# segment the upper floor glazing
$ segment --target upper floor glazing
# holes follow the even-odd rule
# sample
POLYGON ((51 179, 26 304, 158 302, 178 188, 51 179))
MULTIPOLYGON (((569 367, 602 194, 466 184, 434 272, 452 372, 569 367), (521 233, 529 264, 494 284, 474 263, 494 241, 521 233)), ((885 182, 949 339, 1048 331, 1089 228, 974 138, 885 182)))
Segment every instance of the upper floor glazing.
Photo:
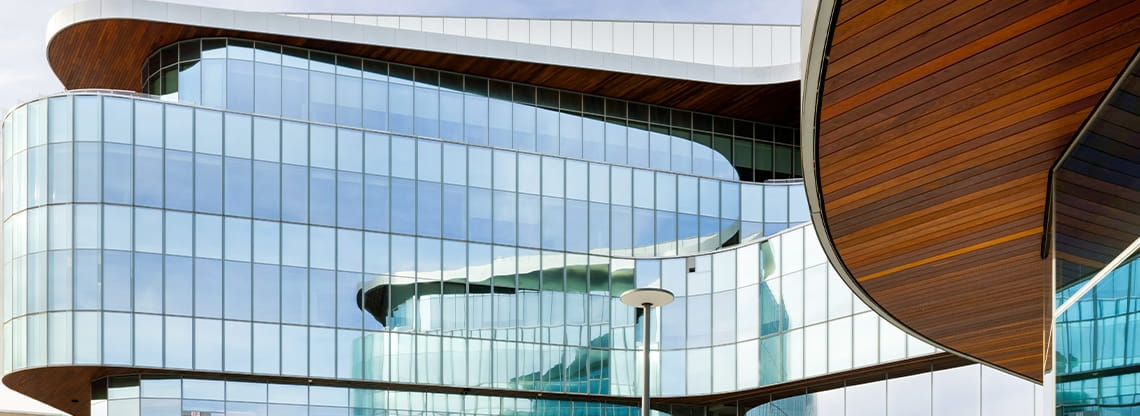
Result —
POLYGON ((510 82, 272 44, 235 39, 197 39, 170 45, 154 53, 143 69, 144 91, 173 100, 244 112, 455 141, 542 153, 616 164, 746 181, 799 177, 798 133, 795 129, 510 82))
MULTIPOLYGON (((142 67, 145 88, 168 102, 100 93, 75 93, 38 100, 7 115, 4 125, 4 294, 5 373, 47 366, 117 366, 302 380, 387 382, 411 389, 434 385, 630 396, 638 392, 638 344, 651 342, 655 395, 677 397, 753 389, 938 352, 875 315, 837 278, 810 231, 800 182, 747 183, 800 176, 796 130, 533 86, 236 39, 200 39, 167 46, 142 67), (639 316, 616 298, 631 287, 664 287, 678 294, 677 301, 659 311, 650 339, 640 339, 639 316)), ((316 414, 398 411, 474 414, 633 414, 633 408, 535 400, 173 378, 151 383, 96 382, 96 404, 133 414, 136 410, 316 414)), ((857 402, 878 410, 881 388, 857 402)))
POLYGON ((28 208, 66 202, 104 202, 241 218, 463 240, 602 255, 661 256, 705 251, 777 231, 808 219, 800 184, 750 184, 434 140, 310 124, 123 97, 78 94, 37 101, 12 112, 5 131, 14 139, 5 142, 6 172, 5 217, 28 208))
MULTIPOLYGON (((313 185, 313 171, 368 175, 367 149, 340 153, 341 130, 368 143, 368 132, 345 128, 324 136, 319 125, 304 124, 298 148, 308 165, 295 165, 309 176, 260 186, 244 178, 261 162, 276 176, 287 170, 285 121, 140 99, 79 93, 43 99, 11 113, 5 125, 6 176, 11 191, 5 225, 6 327, 12 343, 8 369, 53 365, 98 364, 359 380, 626 395, 636 392, 636 315, 616 297, 633 286, 665 286, 680 296, 665 310, 654 342, 668 378, 655 388, 662 395, 688 395, 744 389, 933 352, 859 305, 834 275, 804 225, 767 239, 689 258, 646 259, 658 253, 610 248, 599 252, 495 240, 495 229, 508 223, 513 237, 525 234, 515 222, 492 222, 487 241, 473 233, 451 236, 423 231, 418 215, 444 216, 424 207, 418 190, 408 218, 390 218, 386 224, 416 224, 405 232, 354 226, 340 221, 357 218, 368 199, 342 199, 340 191, 364 186, 357 181, 313 185), (325 198, 298 200, 308 216, 294 220, 257 214, 258 188, 277 188, 282 201, 301 192, 283 190, 296 184, 337 189, 328 223, 312 212, 325 198), (171 173, 171 155, 185 155, 190 174, 171 173), (257 136, 258 119, 280 134, 257 136)), ((615 213, 649 202, 658 213, 656 185, 620 196, 612 182, 617 167, 599 164, 610 181, 591 181, 591 162, 534 155, 540 166, 582 164, 586 179, 577 186, 565 171, 548 187, 544 170, 519 166, 528 153, 409 137, 408 153, 390 150, 403 136, 384 135, 390 154, 418 156, 385 158, 389 182, 405 171, 410 182, 447 184, 447 168, 458 166, 459 206, 471 200, 480 177, 488 177, 491 198, 511 198, 510 213, 526 195, 572 200, 578 186, 583 204, 600 204, 599 216, 584 215, 587 231, 595 221, 607 224, 604 241, 612 243, 615 213), (446 152, 420 165, 421 146, 455 146, 467 156, 481 150, 491 155, 487 163, 440 163, 446 152), (499 152, 511 161, 500 175, 511 186, 496 190, 499 152)), ((696 192, 665 192, 674 204, 709 201, 717 214, 711 246, 693 245, 691 255, 723 246, 720 212, 731 212, 729 231, 744 212, 764 213, 773 201, 772 215, 786 221, 795 184, 746 184, 696 177, 696 192), (733 209, 722 208, 727 183, 736 194, 755 187, 757 198, 730 198, 733 209)), ((564 205, 539 227, 576 230, 564 205)), ((753 238, 789 226, 760 221, 753 238)), ((646 169, 628 169, 630 184, 640 175, 646 169)))

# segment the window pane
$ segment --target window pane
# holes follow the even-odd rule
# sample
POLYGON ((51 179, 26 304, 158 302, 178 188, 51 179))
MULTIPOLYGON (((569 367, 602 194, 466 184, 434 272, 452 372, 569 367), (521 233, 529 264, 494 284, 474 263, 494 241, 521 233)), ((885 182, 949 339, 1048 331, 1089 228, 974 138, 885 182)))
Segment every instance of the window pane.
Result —
POLYGON ((348 76, 338 76, 336 79, 336 116, 338 125, 356 126, 358 127, 362 125, 362 81, 360 78, 348 76))
POLYGON ((258 62, 254 66, 255 75, 254 110, 257 114, 272 115, 280 115, 282 104, 282 70, 281 66, 258 62))
POLYGON ((931 414, 931 373, 926 373, 887 380, 887 414, 910 415, 922 416, 931 414))
POLYGON ((980 365, 970 365, 961 367, 934 372, 932 386, 932 400, 933 416, 946 416, 964 414, 980 414, 981 408, 980 365))

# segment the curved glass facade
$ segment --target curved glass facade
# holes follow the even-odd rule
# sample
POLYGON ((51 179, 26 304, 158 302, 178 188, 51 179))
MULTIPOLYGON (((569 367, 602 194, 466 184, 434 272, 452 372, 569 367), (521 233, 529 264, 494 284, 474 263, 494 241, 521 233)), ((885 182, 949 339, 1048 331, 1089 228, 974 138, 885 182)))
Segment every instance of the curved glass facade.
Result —
MULTIPOLYGON (((1057 415, 1090 414, 1129 415, 1140 414, 1140 340, 1137 336, 1140 332, 1140 259, 1133 258, 1114 269, 1090 291, 1057 318, 1056 330, 1057 415)), ((1058 306, 1071 297, 1088 279, 1083 279, 1057 292, 1058 306)))
POLYGON ((830 270, 813 236, 802 225, 767 238, 760 236, 806 217, 800 183, 749 184, 376 132, 316 125, 119 96, 78 93, 39 100, 10 113, 5 144, 7 189, 27 189, 6 194, 7 331, 12 335, 8 369, 67 364, 123 365, 309 377, 625 395, 636 392, 635 315, 616 296, 634 286, 662 286, 679 294, 678 301, 662 310, 665 327, 656 335, 662 374, 658 394, 674 396, 733 391, 934 352, 868 312, 830 270), (708 234, 675 235, 680 226, 657 219, 683 216, 711 224, 708 234), (750 242, 717 252, 704 252, 738 241, 743 227, 750 242), (679 253, 693 253, 681 258, 633 257, 679 253))
MULTIPOLYGON (((4 371, 78 365, 133 367, 245 377, 272 376, 329 386, 373 381, 420 392, 436 385, 506 392, 584 393, 597 400, 638 395, 641 344, 651 342, 654 396, 674 398, 749 390, 938 352, 888 323, 859 302, 830 266, 810 225, 802 182, 796 180, 748 181, 797 175, 791 129, 481 78, 231 39, 205 39, 179 43, 158 51, 143 70, 151 91, 167 94, 163 99, 108 91, 75 91, 30 102, 8 113, 3 123, 4 371), (631 287, 665 287, 678 297, 661 309, 650 340, 640 339, 640 316, 617 297, 631 287)), ((598 404, 173 378, 147 381, 128 377, 96 382, 95 410, 117 415, 166 411, 265 414, 359 414, 388 410, 472 414, 626 414, 637 408, 598 404), (281 400, 272 391, 308 390, 281 400), (239 392, 260 391, 253 396, 229 396, 231 384, 239 392)))
POLYGON ((600 162, 745 181, 800 177, 797 129, 693 112, 430 69, 238 39, 195 39, 169 46, 152 54, 143 70, 144 91, 178 101, 236 111, 370 129, 577 158, 600 162))

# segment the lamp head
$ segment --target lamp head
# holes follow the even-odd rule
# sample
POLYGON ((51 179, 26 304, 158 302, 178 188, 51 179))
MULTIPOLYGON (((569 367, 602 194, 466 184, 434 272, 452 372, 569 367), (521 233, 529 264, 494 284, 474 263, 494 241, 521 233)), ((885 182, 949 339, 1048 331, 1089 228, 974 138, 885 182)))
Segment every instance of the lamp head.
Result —
POLYGON ((628 290, 621 294, 620 298, 623 304, 635 307, 658 307, 666 305, 670 303, 674 300, 674 295, 668 290, 653 288, 637 288, 628 290))

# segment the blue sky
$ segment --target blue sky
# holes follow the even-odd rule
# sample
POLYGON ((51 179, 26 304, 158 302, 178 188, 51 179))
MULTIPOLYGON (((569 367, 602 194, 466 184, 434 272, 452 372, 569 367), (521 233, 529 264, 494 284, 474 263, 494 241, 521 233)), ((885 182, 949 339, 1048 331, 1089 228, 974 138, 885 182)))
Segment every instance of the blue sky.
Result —
MULTIPOLYGON (((558 1, 536 0, 402 0, 343 0, 318 2, 311 0, 166 0, 170 2, 268 12, 386 14, 407 14, 411 15, 546 18, 739 23, 799 25, 801 0, 574 0, 558 1)), ((67 0, 12 1, 4 5, 4 13, 0 13, 0 99, 0 114, 23 101, 62 90, 45 59, 45 31, 47 21, 54 12, 75 1, 67 0)), ((0 410, 32 411, 53 413, 52 409, 0 386, 0 410)))

